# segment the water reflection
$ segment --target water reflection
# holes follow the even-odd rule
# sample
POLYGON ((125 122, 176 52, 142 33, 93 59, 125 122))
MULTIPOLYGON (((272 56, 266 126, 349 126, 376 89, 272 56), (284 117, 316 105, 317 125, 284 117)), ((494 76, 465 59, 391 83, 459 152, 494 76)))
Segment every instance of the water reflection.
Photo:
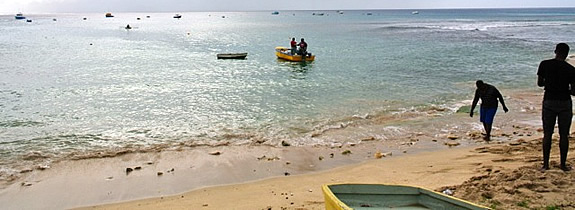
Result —
POLYGON ((277 59, 277 62, 280 66, 288 68, 292 73, 291 77, 295 79, 305 79, 308 72, 309 70, 310 72, 313 67, 313 62, 296 62, 288 61, 281 59, 277 59))

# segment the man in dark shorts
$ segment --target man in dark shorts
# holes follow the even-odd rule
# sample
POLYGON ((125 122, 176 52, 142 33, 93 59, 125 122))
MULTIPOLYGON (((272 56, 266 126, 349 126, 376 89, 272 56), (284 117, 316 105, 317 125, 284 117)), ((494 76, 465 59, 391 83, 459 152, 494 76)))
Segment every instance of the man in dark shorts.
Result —
POLYGON ((302 61, 305 61, 307 53, 307 49, 308 45, 304 40, 304 38, 301 38, 301 40, 299 44, 298 43, 299 47, 299 53, 302 57, 302 61))
POLYGON ((475 108, 479 99, 481 99, 482 102, 480 106, 480 123, 482 121, 486 134, 483 140, 490 141, 490 137, 494 118, 498 107, 498 101, 502 104, 504 112, 508 112, 508 109, 505 104, 502 96, 498 89, 492 85, 485 83, 481 80, 477 80, 476 83, 477 88, 473 101, 470 112, 470 117, 473 117, 474 111, 475 108))
POLYGON ((542 171, 549 169, 549 159, 555 123, 558 122, 559 141, 561 165, 560 166, 563 171, 570 171, 571 167, 566 164, 566 162, 569 146, 569 136, 573 113, 572 110, 572 102, 571 95, 575 95, 575 68, 566 61, 569 51, 569 46, 563 42, 556 45, 554 59, 545 60, 540 63, 537 74, 538 76, 537 85, 544 88, 544 94, 542 110, 542 121, 544 134, 543 141, 543 164, 542 171))

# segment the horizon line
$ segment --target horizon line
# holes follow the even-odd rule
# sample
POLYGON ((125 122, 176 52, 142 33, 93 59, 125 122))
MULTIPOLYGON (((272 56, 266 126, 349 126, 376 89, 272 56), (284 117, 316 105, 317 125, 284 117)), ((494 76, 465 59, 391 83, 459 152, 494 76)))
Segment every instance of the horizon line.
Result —
MULTIPOLYGON (((164 13, 177 12, 181 13, 186 12, 258 12, 281 11, 371 11, 398 10, 462 10, 485 9, 568 9, 572 8, 575 9, 575 7, 569 6, 556 6, 558 7, 550 6, 546 6, 544 7, 455 7, 433 8, 390 8, 348 9, 274 9, 265 9, 243 10, 178 10, 156 11, 148 11, 144 10, 138 11, 124 11, 120 10, 116 11, 112 10, 99 12, 92 11, 86 12, 69 12, 65 11, 59 12, 38 12, 26 13, 29 14, 75 14, 98 13, 114 12, 117 13, 143 13, 147 12, 154 13, 164 13)), ((13 13, 4 13, 0 12, 0 16, 11 15, 22 12, 20 11, 13 13)))

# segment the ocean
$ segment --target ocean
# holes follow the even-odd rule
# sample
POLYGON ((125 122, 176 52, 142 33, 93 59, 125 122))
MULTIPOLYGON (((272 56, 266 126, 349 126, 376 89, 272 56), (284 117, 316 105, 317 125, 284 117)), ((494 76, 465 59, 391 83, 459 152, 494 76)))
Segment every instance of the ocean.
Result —
POLYGON ((283 140, 294 146, 340 144, 347 139, 357 140, 357 132, 344 132, 321 138, 316 137, 327 130, 352 125, 366 135, 381 135, 387 130, 371 124, 369 120, 404 112, 425 113, 430 109, 443 110, 440 115, 450 115, 473 97, 474 83, 478 78, 503 90, 537 90, 535 83, 538 62, 552 57, 555 44, 565 42, 575 47, 575 8, 556 8, 551 9, 465 9, 419 10, 419 14, 412 14, 412 10, 333 11, 280 11, 279 15, 272 15, 271 11, 247 12, 197 12, 181 13, 182 19, 173 18, 174 13, 113 13, 114 18, 105 18, 103 14, 23 14, 33 22, 15 19, 12 15, 0 17, 0 151, 0 177, 4 178, 27 168, 46 166, 57 160, 98 157, 104 154, 117 154, 209 145, 242 145, 246 144, 279 146, 283 140), (308 51, 317 56, 315 62, 295 63, 278 60, 273 52, 276 46, 288 46, 292 37, 305 39, 309 45, 308 51), (217 60, 216 53, 248 52, 246 60, 217 60), (124 28, 128 23, 134 29, 128 30, 124 28))

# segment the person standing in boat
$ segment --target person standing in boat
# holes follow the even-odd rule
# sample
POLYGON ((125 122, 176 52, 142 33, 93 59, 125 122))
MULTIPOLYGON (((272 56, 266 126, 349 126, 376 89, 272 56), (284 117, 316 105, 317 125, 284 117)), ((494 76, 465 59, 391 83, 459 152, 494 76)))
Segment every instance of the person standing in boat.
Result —
POLYGON ((291 53, 292 55, 296 55, 297 51, 297 41, 296 43, 295 38, 292 38, 291 42, 290 43, 291 49, 291 53))
POLYGON ((301 40, 299 44, 298 43, 299 49, 299 53, 302 57, 302 61, 305 61, 305 58, 307 54, 307 49, 308 45, 304 40, 304 38, 301 38, 301 40))
POLYGON ((473 117, 474 111, 475 108, 479 99, 481 99, 482 102, 480 106, 480 120, 483 124, 486 134, 483 140, 490 141, 490 137, 492 128, 493 121, 498 107, 498 101, 502 104, 504 112, 508 112, 508 108, 506 106, 504 102, 503 97, 499 90, 492 85, 485 83, 481 80, 477 80, 476 85, 477 89, 476 89, 470 112, 470 117, 473 117))

